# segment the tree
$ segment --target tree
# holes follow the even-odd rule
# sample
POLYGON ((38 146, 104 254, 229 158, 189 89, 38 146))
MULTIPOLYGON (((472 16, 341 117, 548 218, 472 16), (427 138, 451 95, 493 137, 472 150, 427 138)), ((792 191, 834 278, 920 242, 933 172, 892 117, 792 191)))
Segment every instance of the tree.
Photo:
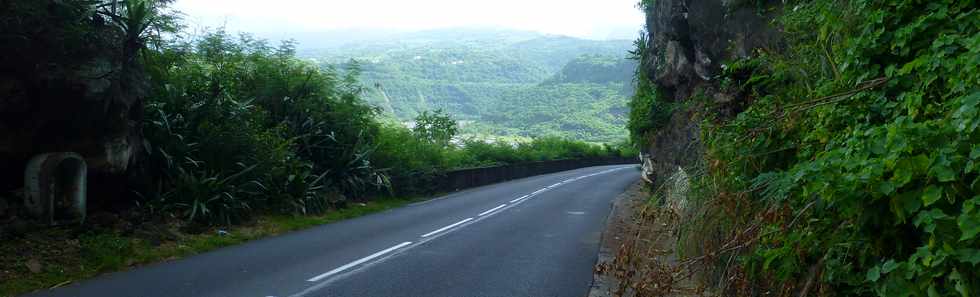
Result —
POLYGON ((413 130, 417 137, 431 143, 447 147, 452 139, 458 132, 458 127, 457 122, 452 119, 445 111, 439 109, 434 111, 425 111, 418 115, 415 120, 416 124, 413 130))

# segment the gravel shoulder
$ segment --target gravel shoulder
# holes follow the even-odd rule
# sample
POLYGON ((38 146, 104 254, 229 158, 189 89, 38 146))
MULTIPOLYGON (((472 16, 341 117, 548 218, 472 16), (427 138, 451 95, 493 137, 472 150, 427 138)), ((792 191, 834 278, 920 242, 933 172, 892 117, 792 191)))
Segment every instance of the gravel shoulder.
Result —
POLYGON ((593 284, 589 292, 588 297, 606 297, 617 296, 613 293, 619 288, 620 282, 616 276, 608 272, 607 268, 616 260, 617 252, 623 248, 625 239, 636 226, 635 217, 636 210, 640 209, 649 196, 649 190, 645 183, 641 180, 631 185, 628 189, 615 199, 612 205, 612 209, 607 219, 606 229, 603 231, 597 263, 595 267, 593 284))

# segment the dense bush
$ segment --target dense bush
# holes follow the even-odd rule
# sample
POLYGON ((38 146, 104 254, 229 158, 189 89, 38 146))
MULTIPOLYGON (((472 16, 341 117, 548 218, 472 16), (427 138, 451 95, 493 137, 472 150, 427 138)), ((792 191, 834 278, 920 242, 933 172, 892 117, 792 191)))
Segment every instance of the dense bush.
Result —
MULTIPOLYGON (((662 95, 653 84, 648 83, 639 84, 636 92, 629 103, 630 111, 629 118, 626 126, 630 132, 630 140, 635 143, 640 144, 653 133, 667 125, 671 116, 676 108, 676 104, 662 99, 662 95)), ((639 79, 644 80, 641 75, 639 79)))
POLYGON ((424 111, 415 118, 413 130, 414 134, 419 138, 425 141, 445 147, 450 145, 452 140, 458 133, 458 123, 442 110, 437 110, 433 112, 424 111))
POLYGON ((235 39, 218 30, 193 41, 170 45, 154 54, 152 59, 154 88, 146 110, 148 122, 145 128, 156 186, 147 193, 158 197, 163 207, 171 208, 191 219, 231 223, 250 213, 251 208, 258 205, 303 213, 325 210, 329 203, 348 197, 360 195, 373 186, 385 186, 384 175, 371 165, 369 159, 378 126, 374 119, 374 110, 358 101, 358 89, 350 77, 341 77, 337 72, 321 71, 294 58, 292 44, 286 43, 276 49, 246 35, 235 39))
POLYGON ((741 260, 747 275, 761 290, 748 289, 737 294, 794 294, 816 277, 822 293, 844 296, 976 296, 980 290, 980 206, 978 165, 980 126, 980 12, 975 1, 844 0, 836 1, 790 1, 776 24, 783 28, 787 40, 785 48, 760 51, 752 59, 728 62, 722 84, 739 89, 752 104, 732 121, 706 121, 704 133, 708 153, 705 164, 720 198, 735 198, 730 214, 743 216, 723 220, 736 241, 741 240, 752 247, 741 260))
MULTIPOLYGON (((629 115, 626 125, 630 137, 630 141, 637 145, 645 143, 645 140, 658 130, 666 126, 676 108, 676 103, 664 101, 664 92, 651 82, 642 66, 636 68, 634 75, 635 92, 628 103, 629 115)), ((651 53, 647 47, 649 41, 643 33, 640 38, 634 42, 635 49, 630 52, 632 59, 637 61, 639 65, 648 65, 651 53)), ((642 2, 638 5, 642 7, 650 4, 642 2)))
POLYGON ((432 142, 418 136, 412 131, 397 124, 383 126, 378 138, 377 149, 372 159, 375 165, 384 169, 395 181, 404 181, 398 184, 400 193, 419 191, 425 192, 424 188, 413 188, 418 184, 424 184, 447 170, 465 168, 513 164, 542 161, 568 159, 607 157, 635 157, 638 152, 625 142, 609 145, 598 145, 555 137, 536 138, 528 142, 513 142, 499 141, 493 142, 474 139, 462 139, 458 145, 445 146, 438 142, 432 142), (406 184, 405 180, 412 180, 406 184))
MULTIPOLYGON (((143 192, 151 207, 163 211, 177 213, 192 221, 234 223, 257 211, 273 210, 300 213, 320 212, 343 204, 345 200, 383 194, 390 178, 422 180, 454 168, 572 158, 582 158, 624 154, 620 150, 556 138, 541 138, 525 144, 491 143, 465 140, 462 146, 449 144, 457 130, 455 122, 440 112, 421 114, 414 132, 397 124, 384 125, 378 122, 375 109, 362 103, 357 82, 358 69, 322 70, 295 58, 292 44, 287 42, 276 48, 246 35, 234 38, 220 30, 192 40, 174 43, 153 52, 149 59, 154 88, 146 109, 147 122, 145 126, 153 186, 143 192)), ((411 193, 414 189, 397 189, 401 193, 411 193)))

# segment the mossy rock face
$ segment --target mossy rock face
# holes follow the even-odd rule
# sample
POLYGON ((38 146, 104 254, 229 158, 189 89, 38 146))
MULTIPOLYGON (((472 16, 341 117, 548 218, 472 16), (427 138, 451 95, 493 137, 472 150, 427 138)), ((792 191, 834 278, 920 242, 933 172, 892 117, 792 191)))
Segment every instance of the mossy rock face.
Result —
POLYGON ((645 79, 640 79, 639 84, 648 84, 650 89, 654 89, 659 102, 677 107, 658 111, 658 128, 643 139, 645 152, 649 153, 652 173, 648 178, 654 182, 666 180, 680 167, 694 166, 703 154, 700 123, 707 115, 697 112, 705 105, 713 105, 711 117, 731 118, 745 107, 747 99, 734 91, 726 90, 716 78, 723 71, 722 62, 750 56, 754 50, 779 44, 781 36, 769 22, 774 16, 770 13, 760 14, 757 6, 723 0, 695 1, 685 0, 658 0, 643 5, 646 12, 648 33, 639 71, 645 79))

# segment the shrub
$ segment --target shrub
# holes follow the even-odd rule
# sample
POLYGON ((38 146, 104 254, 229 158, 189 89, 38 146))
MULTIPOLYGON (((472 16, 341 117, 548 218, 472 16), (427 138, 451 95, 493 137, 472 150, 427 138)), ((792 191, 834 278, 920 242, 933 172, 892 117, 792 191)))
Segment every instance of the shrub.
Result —
POLYGON ((753 210, 733 219, 732 230, 755 243, 741 263, 762 289, 799 288, 814 276, 835 295, 920 296, 973 296, 980 288, 980 278, 975 271, 980 260, 980 217, 977 210, 978 177, 975 159, 980 158, 977 112, 980 99, 980 59, 980 13, 971 1, 926 2, 897 0, 860 0, 852 1, 799 1, 779 19, 789 40, 786 50, 764 53, 732 65, 746 65, 748 73, 728 72, 725 78, 755 100, 747 110, 728 123, 705 123, 710 173, 720 183, 719 197, 739 197, 738 203, 753 210))
POLYGON ((235 40, 218 30, 191 42, 174 44, 153 55, 152 73, 157 84, 146 108, 148 119, 145 128, 155 186, 143 194, 162 204, 156 208, 176 211, 195 221, 232 223, 247 217, 253 207, 278 209, 299 213, 321 212, 348 197, 357 197, 372 187, 385 185, 387 178, 369 162, 377 127, 374 109, 358 101, 359 90, 352 78, 321 70, 294 59, 291 43, 286 43, 275 49, 246 35, 235 40))
POLYGON ((635 93, 629 104, 630 110, 629 119, 627 123, 627 128, 630 132, 630 139, 635 143, 642 143, 652 133, 664 127, 668 124, 670 117, 676 109, 676 104, 663 100, 663 91, 659 90, 652 82, 646 79, 644 75, 639 75, 636 79, 637 88, 635 93))
POLYGON ((451 141, 458 133, 458 126, 456 121, 452 120, 449 115, 442 110, 437 110, 433 112, 424 111, 416 117, 413 132, 417 137, 427 141, 444 147, 449 146, 451 141))

